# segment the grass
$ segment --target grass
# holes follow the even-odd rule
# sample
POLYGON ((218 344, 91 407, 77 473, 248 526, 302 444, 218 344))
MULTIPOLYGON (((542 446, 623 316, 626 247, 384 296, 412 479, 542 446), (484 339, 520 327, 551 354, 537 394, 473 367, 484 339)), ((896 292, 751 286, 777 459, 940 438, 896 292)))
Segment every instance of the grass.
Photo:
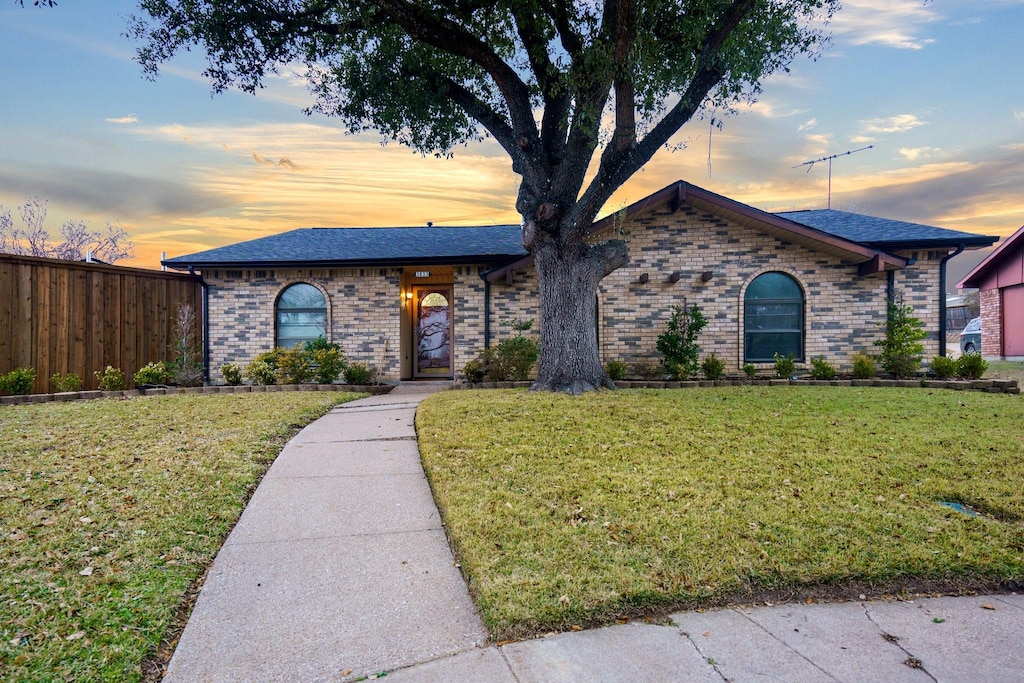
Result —
POLYGON ((1006 361, 990 361, 989 366, 984 376, 985 379, 1010 379, 1017 380, 1020 385, 1024 388, 1024 362, 1006 361))
POLYGON ((255 486, 292 432, 337 404, 361 395, 315 392, 259 394, 189 395, 0 407, 0 671, 5 681, 52 680, 140 680, 145 660, 154 656, 185 596, 215 555, 255 486))
POLYGON ((423 402, 416 418, 422 456, 456 553, 493 638, 498 640, 611 622, 622 617, 657 616, 671 609, 790 596, 836 596, 908 590, 986 588, 1024 579, 1024 405, 1022 397, 942 390, 808 387, 728 387, 704 390, 601 392, 575 397, 519 392, 447 392, 423 402), (962 502, 985 514, 974 519, 941 506, 938 501, 962 502))

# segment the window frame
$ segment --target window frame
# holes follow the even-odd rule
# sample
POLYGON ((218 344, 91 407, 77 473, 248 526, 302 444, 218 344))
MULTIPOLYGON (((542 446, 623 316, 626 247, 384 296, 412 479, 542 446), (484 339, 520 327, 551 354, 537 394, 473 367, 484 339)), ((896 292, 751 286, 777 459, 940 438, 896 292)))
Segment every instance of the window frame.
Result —
POLYGON ((770 357, 752 356, 751 349, 756 345, 751 342, 751 335, 798 335, 797 346, 800 352, 793 355, 796 362, 805 362, 806 324, 806 292, 800 281, 790 273, 779 270, 769 270, 757 274, 749 282, 744 291, 741 303, 743 312, 743 362, 756 363, 774 363, 774 354, 770 357), (796 310, 799 320, 797 327, 754 329, 750 327, 751 320, 758 317, 749 313, 749 305, 792 305, 796 303, 796 310), (784 276, 792 282, 799 294, 799 298, 765 298, 749 299, 749 292, 756 281, 763 276, 775 274, 784 276))
POLYGON ((298 281, 288 283, 277 294, 274 304, 274 347, 293 348, 297 345, 301 345, 312 339, 305 337, 287 338, 295 341, 289 345, 282 343, 281 331, 282 327, 281 320, 281 312, 294 313, 321 314, 322 318, 321 332, 316 337, 323 336, 329 340, 328 330, 329 326, 329 300, 323 289, 308 281, 298 281), (288 291, 297 286, 302 285, 311 287, 320 295, 323 302, 323 307, 311 307, 281 308, 281 300, 288 291))

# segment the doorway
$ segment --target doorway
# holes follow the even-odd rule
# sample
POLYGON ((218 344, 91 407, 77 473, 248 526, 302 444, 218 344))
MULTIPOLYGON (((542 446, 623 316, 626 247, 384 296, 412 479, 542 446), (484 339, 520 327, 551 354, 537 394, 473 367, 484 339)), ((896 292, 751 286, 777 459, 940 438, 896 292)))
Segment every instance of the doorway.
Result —
POLYGON ((452 332, 453 308, 453 288, 449 286, 421 286, 413 288, 413 322, 414 340, 413 377, 418 378, 429 378, 450 379, 454 377, 452 361, 453 357, 452 332))

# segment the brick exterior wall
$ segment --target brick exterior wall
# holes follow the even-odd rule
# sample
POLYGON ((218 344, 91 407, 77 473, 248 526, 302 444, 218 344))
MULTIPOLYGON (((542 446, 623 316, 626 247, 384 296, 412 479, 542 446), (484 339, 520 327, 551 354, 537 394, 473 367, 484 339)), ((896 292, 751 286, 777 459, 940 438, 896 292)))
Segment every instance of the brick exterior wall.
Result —
MULTIPOLYGON (((738 373, 744 363, 744 294, 751 281, 763 272, 784 271, 798 282, 804 294, 804 368, 813 357, 823 356, 840 370, 849 370, 856 352, 875 353, 874 341, 883 337, 888 283, 886 274, 859 277, 856 265, 685 206, 677 212, 654 211, 631 221, 622 230, 630 249, 632 262, 603 279, 598 292, 600 348, 603 360, 660 361, 655 339, 664 331, 673 305, 698 304, 709 323, 699 339, 704 355, 713 352, 726 363, 727 373, 738 373), (711 280, 702 282, 701 272, 711 271, 711 280), (675 271, 681 275, 676 283, 667 280, 675 271), (646 285, 638 282, 644 272, 650 277, 646 285)), ((328 299, 329 339, 341 345, 350 359, 376 365, 386 349, 383 377, 396 380, 402 376, 401 355, 411 347, 411 331, 401 299, 402 268, 317 270, 299 269, 208 271, 211 379, 220 381, 219 367, 226 362, 245 364, 274 345, 274 303, 283 288, 295 282, 307 282, 320 288, 328 299)), ((476 265, 452 267, 454 363, 456 373, 483 349, 485 286, 479 275, 489 267, 476 265)), ((911 266, 894 274, 894 290, 926 325, 925 363, 938 353, 938 299, 939 261, 947 252, 916 252, 900 254, 917 260, 911 266)), ((511 285, 503 280, 490 284, 490 339, 492 344, 514 333, 504 322, 516 318, 536 321, 529 334, 539 334, 539 302, 535 270, 531 266, 514 273, 511 285)), ((986 356, 999 341, 996 333, 987 329, 983 335, 986 356)), ((993 305, 982 292, 982 308, 993 305)))
POLYGON ((982 345, 981 352, 983 357, 991 359, 1001 359, 1003 352, 1003 342, 1002 338, 1003 320, 1002 290, 998 288, 982 289, 979 294, 980 314, 982 319, 981 340, 982 345))
POLYGON ((259 353, 273 349, 275 342, 275 303, 280 292, 291 283, 304 282, 318 287, 326 295, 328 310, 328 339, 340 345, 350 360, 375 365, 383 358, 382 377, 398 379, 401 311, 399 299, 401 269, 366 268, 362 269, 335 269, 211 270, 203 274, 208 286, 209 312, 210 377, 215 383, 221 380, 219 369, 224 363, 248 364, 259 353))

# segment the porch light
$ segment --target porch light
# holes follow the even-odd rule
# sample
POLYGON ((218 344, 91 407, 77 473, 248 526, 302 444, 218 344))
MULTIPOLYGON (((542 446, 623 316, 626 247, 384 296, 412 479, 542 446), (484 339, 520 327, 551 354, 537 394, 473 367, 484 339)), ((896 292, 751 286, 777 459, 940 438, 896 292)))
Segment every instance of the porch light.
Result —
POLYGON ((411 290, 405 292, 405 298, 410 301, 413 297, 413 293, 411 290))

